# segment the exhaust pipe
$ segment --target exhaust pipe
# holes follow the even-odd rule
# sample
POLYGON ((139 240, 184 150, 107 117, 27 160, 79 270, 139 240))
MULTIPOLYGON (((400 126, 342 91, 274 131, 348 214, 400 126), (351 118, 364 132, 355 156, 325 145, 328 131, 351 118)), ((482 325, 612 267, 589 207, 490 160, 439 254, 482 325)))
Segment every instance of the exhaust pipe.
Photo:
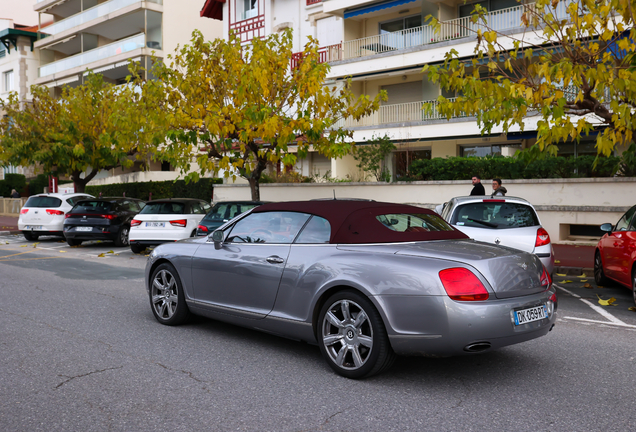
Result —
POLYGON ((491 346, 490 342, 479 342, 471 344, 470 344, 465 347, 464 346, 464 351, 470 352, 473 353, 482 352, 487 350, 491 348, 491 346))

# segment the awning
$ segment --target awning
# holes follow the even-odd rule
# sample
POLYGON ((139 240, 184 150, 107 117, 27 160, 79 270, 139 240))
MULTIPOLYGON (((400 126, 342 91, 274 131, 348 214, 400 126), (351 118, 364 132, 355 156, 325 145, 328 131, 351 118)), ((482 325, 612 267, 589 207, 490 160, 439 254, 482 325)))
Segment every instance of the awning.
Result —
POLYGON ((410 3, 417 1, 418 0, 390 0, 377 3, 364 7, 349 10, 345 11, 344 16, 345 19, 354 17, 373 12, 379 11, 385 9, 410 3))
POLYGON ((206 17, 223 21, 223 5, 227 0, 206 0, 204 5, 200 13, 200 17, 206 17))

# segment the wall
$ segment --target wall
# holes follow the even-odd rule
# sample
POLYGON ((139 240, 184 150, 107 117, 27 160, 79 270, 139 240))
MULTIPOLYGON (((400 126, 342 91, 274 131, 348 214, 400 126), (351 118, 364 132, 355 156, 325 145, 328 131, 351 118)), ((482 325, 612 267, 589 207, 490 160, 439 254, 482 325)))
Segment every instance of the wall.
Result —
MULTIPOLYGON (((532 203, 537 210, 542 223, 554 242, 567 240, 568 224, 598 225, 608 222, 615 223, 627 209, 636 202, 636 178, 593 178, 591 179, 565 179, 503 180, 503 184, 509 191, 508 195, 522 197, 532 203)), ((472 189, 471 181, 437 181, 387 184, 371 183, 285 184, 263 184, 260 188, 262 200, 275 201, 306 200, 320 198, 332 198, 335 190, 336 197, 369 199, 388 202, 409 203, 431 208, 448 200, 453 197, 468 195, 472 189)), ((249 187, 239 185, 228 184, 215 186, 214 201, 241 200, 251 199, 249 187)), ((482 179, 487 191, 490 192, 490 179, 482 179)))
MULTIPOLYGON (((163 41, 162 48, 165 54, 174 54, 177 44, 184 45, 190 41, 193 30, 197 29, 202 32, 206 40, 213 40, 217 38, 223 38, 223 22, 205 17, 200 17, 200 11, 204 5, 204 1, 182 0, 163 0, 163 41)), ((227 17, 227 8, 224 6, 224 17, 227 17)))

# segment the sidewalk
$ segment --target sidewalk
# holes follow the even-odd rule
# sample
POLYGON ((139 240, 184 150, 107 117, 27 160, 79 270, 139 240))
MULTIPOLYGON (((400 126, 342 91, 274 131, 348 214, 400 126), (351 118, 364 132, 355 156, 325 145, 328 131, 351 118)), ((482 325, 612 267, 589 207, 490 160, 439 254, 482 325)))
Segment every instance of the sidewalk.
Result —
POLYGON ((18 216, 4 216, 0 215, 0 234, 19 234, 20 232, 18 229, 18 216))

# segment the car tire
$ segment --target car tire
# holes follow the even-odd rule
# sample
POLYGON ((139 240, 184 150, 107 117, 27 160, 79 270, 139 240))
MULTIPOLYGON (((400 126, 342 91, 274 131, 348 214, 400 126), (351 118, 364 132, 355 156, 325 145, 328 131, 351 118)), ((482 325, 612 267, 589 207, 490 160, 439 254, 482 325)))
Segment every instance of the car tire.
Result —
POLYGON ((150 285, 149 296, 151 308, 155 317, 161 324, 173 326, 184 323, 189 317, 190 313, 186 303, 182 284, 176 269, 170 263, 163 263, 156 268, 152 274, 150 285))
POLYGON ((120 229, 114 241, 115 245, 115 246, 119 247, 126 246, 129 244, 129 232, 130 228, 129 227, 124 225, 120 229))
POLYGON ((23 234, 26 240, 29 241, 35 241, 37 240, 39 236, 38 235, 28 231, 23 231, 23 234))
POLYGON ((368 377, 379 373, 390 367, 395 360, 396 356, 391 347, 384 324, 379 313, 371 302, 367 298, 355 291, 345 290, 332 295, 325 303, 320 311, 317 332, 317 338, 321 352, 329 365, 335 372, 345 377, 355 379, 368 377))
POLYGON ((71 238, 67 239, 67 242, 69 246, 77 246, 81 245, 83 241, 82 240, 70 239, 71 238))
POLYGON ((142 252, 146 249, 146 246, 138 244, 130 244, 131 251, 135 254, 138 254, 142 252))
POLYGON ((608 285, 610 283, 609 279, 605 276, 602 265, 602 261, 600 251, 597 250, 595 253, 594 264, 594 278, 597 285, 604 286, 608 285))

